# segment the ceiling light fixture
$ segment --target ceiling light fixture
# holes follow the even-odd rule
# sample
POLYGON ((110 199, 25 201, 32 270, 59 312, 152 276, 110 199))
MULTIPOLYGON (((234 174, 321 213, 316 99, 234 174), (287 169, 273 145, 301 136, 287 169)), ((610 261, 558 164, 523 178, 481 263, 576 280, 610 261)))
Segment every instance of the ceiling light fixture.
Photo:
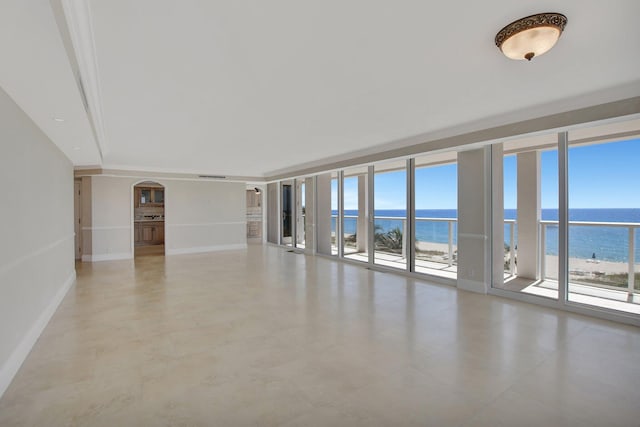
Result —
POLYGON ((516 60, 521 60, 525 59, 529 61, 535 56, 539 56, 550 50, 556 43, 564 29, 567 22, 566 16, 558 13, 542 13, 523 18, 515 21, 506 26, 498 32, 495 38, 496 46, 509 58, 516 60))
POLYGON ((65 120, 65 119, 57 117, 53 117, 53 120, 57 122, 64 122, 65 120))

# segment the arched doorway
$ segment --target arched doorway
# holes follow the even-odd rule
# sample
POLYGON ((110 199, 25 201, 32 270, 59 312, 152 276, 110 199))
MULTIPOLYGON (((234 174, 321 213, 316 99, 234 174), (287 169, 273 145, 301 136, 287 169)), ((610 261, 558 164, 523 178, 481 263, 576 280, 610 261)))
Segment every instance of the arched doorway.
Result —
POLYGON ((134 256, 151 255, 163 255, 165 252, 165 210, 164 206, 165 202, 165 195, 164 186, 156 182, 148 181, 135 184, 133 194, 134 218, 134 256))

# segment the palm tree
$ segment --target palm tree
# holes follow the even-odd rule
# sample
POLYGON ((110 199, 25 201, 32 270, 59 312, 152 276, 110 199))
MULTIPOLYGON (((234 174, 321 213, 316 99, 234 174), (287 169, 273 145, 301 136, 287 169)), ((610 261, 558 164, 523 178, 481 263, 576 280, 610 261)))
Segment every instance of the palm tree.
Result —
POLYGON ((397 227, 385 233, 381 231, 381 226, 376 226, 375 238, 376 248, 380 250, 385 250, 396 253, 401 253, 403 246, 403 233, 401 228, 397 227))

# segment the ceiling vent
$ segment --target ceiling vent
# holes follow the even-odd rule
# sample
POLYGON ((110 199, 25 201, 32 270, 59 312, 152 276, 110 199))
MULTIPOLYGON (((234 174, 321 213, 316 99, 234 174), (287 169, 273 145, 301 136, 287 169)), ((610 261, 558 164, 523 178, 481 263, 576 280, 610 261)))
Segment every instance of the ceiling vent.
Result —
POLYGON ((224 179, 228 178, 226 176, 216 175, 199 175, 200 178, 213 179, 224 179))

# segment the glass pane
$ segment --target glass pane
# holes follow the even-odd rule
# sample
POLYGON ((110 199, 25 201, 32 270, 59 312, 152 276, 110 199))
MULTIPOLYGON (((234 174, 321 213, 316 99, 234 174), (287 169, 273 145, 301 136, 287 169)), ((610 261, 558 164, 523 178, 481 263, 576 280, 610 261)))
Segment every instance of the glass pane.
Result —
POLYGON ((297 193, 296 202, 296 218, 297 223, 296 230, 297 238, 296 242, 296 246, 300 248, 305 248, 305 237, 306 217, 305 188, 306 188, 305 184, 304 179, 297 181, 296 188, 297 193))
POLYGON ((143 189, 142 191, 141 189, 141 194, 140 203, 143 204, 150 203, 151 201, 151 190, 147 189, 143 189))
POLYGON ((292 237, 292 223, 293 219, 292 198, 292 184, 283 184, 281 193, 282 197, 282 243, 287 246, 292 246, 293 242, 292 237))
POLYGON ((558 211, 559 205, 558 192, 559 182, 558 159, 558 152, 556 148, 551 150, 545 150, 541 152, 541 205, 540 238, 541 256, 540 275, 542 282, 539 286, 547 290, 545 296, 558 299, 558 293, 557 289, 559 276, 558 274, 559 260, 558 256, 559 234, 558 222, 559 216, 558 211))
POLYGON ((544 135, 524 141, 512 141, 504 143, 503 147, 506 154, 503 159, 504 237, 504 250, 503 254, 504 278, 502 283, 495 281, 495 286, 507 290, 556 299, 558 295, 558 157, 556 135, 544 135))
POLYGON ((453 152, 446 155, 446 159, 425 156, 416 158, 415 183, 415 272, 423 273, 453 279, 457 278, 457 153, 453 152))
POLYGON ((517 273, 516 253, 517 249, 517 173, 516 155, 505 155, 503 162, 503 183, 504 205, 504 274, 505 280, 515 277, 517 273))
POLYGON ((154 198, 153 202, 156 203, 160 204, 164 203, 164 190, 159 189, 155 189, 157 190, 154 190, 154 198))
POLYGON ((570 144, 568 155, 569 222, 568 301, 632 313, 640 314, 640 279, 637 266, 640 250, 637 229, 640 225, 640 170, 637 163, 640 158, 640 139, 587 145, 570 144))
POLYGON ((366 198, 367 176, 366 168, 346 170, 344 173, 344 214, 343 223, 344 245, 343 249, 344 257, 355 260, 364 262, 368 262, 367 236, 367 225, 366 208, 365 204, 366 198))
POLYGON ((338 255, 337 236, 337 230, 338 208, 338 179, 337 172, 331 173, 331 255, 338 255))
POLYGON ((375 244, 374 263, 400 269, 406 269, 406 242, 404 238, 406 227, 406 172, 405 161, 377 166, 374 179, 374 240, 375 244))

